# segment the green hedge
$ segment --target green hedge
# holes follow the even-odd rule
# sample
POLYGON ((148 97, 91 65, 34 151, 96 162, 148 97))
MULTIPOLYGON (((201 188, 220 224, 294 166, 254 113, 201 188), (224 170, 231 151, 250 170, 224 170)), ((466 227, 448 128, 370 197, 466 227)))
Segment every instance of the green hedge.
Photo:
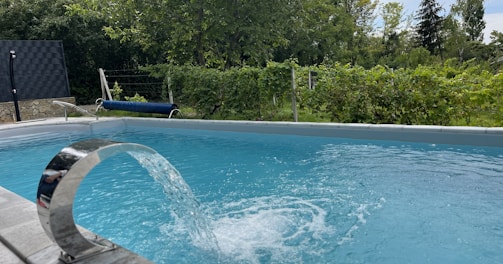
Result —
POLYGON ((264 68, 256 68, 250 67, 234 68, 224 71, 202 67, 190 66, 157 65, 143 68, 152 75, 165 80, 165 87, 171 87, 177 103, 194 108, 202 118, 209 118, 217 113, 222 118, 256 119, 263 118, 263 112, 270 116, 281 108, 291 88, 291 68, 289 63, 271 63, 264 68))
POLYGON ((165 79, 165 87, 170 86, 178 103, 195 109, 202 118, 225 118, 254 120, 260 118, 272 120, 291 105, 291 70, 295 69, 296 95, 300 113, 311 113, 329 116, 331 122, 375 123, 442 125, 472 125, 503 126, 503 73, 493 74, 480 69, 470 62, 460 65, 450 60, 440 66, 419 66, 413 69, 399 69, 395 70, 380 66, 369 69, 347 65, 323 65, 307 67, 300 67, 294 62, 289 61, 282 63, 269 63, 265 68, 254 68, 250 67, 234 68, 224 71, 199 67, 189 66, 157 65, 145 68, 150 74, 165 79), (307 80, 310 71, 317 72, 315 89, 309 89, 307 80))

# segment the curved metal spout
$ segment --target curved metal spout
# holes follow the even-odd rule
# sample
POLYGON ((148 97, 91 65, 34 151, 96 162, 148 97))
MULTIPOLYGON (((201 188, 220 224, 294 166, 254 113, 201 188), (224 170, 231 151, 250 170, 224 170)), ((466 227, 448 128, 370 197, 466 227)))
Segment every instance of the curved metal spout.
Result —
POLYGON ((78 229, 74 221, 73 214, 73 202, 79 185, 86 175, 98 164, 102 161, 110 157, 123 152, 144 152, 154 154, 158 152, 150 148, 139 144, 118 142, 100 139, 91 139, 78 142, 70 145, 62 149, 49 163, 44 171, 39 183, 37 195, 37 209, 40 221, 47 235, 60 246, 62 250, 72 257, 77 258, 91 254, 95 254, 113 249, 115 245, 107 245, 101 244, 97 241, 92 241, 84 237, 78 229))

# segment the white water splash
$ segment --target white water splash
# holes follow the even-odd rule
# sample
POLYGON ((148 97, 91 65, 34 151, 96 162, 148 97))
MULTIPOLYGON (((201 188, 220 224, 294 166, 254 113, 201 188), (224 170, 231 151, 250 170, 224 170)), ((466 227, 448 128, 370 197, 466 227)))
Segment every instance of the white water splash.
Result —
POLYGON ((257 263, 282 262, 287 259, 297 262, 302 262, 304 255, 322 254, 323 247, 316 245, 326 243, 325 238, 336 232, 334 228, 326 224, 326 219, 327 212, 310 201, 292 197, 257 197, 229 203, 218 209, 221 212, 212 223, 214 233, 220 247, 222 259, 234 262, 257 263))
POLYGON ((348 199, 343 199, 339 202, 350 202, 346 205, 353 209, 342 220, 354 219, 354 223, 340 230, 336 230, 337 219, 327 219, 327 211, 319 205, 333 204, 333 200, 323 199, 305 199, 288 196, 283 197, 277 196, 254 197, 224 204, 220 201, 204 205, 205 211, 201 211, 200 205, 179 173, 165 158, 158 154, 132 152, 130 155, 137 159, 140 164, 148 170, 150 174, 163 188, 171 202, 176 218, 174 223, 163 226, 160 231, 174 238, 181 234, 188 233, 193 245, 203 250, 217 252, 217 263, 277 263, 287 261, 297 263, 309 262, 322 256, 353 239, 356 231, 363 225, 367 224, 367 218, 373 210, 381 208, 385 202, 384 197, 374 203, 353 203, 348 199))

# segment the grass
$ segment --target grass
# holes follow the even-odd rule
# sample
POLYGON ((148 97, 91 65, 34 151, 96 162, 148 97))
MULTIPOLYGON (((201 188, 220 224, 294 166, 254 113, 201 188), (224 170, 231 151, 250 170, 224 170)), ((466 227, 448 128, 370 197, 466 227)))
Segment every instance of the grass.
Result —
MULTIPOLYGON (((181 106, 180 109, 180 113, 174 116, 174 118, 195 119, 230 120, 253 120, 276 121, 294 121, 293 113, 290 105, 285 104, 283 107, 272 109, 261 109, 262 111, 268 113, 261 116, 255 113, 242 114, 225 112, 227 113, 218 112, 210 116, 204 117, 195 110, 194 108, 181 106)), ((470 126, 493 127, 503 126, 501 123, 494 120, 493 115, 485 114, 479 114, 479 115, 471 118, 469 123, 464 119, 452 120, 451 126, 470 126)), ((116 110, 98 110, 98 116, 103 117, 137 117, 160 118, 168 118, 168 115, 151 113, 144 113, 116 110)), ((331 122, 330 115, 327 113, 314 112, 308 109, 298 109, 298 122, 331 122)), ((73 112, 68 115, 73 117, 84 116, 77 112, 73 112)))

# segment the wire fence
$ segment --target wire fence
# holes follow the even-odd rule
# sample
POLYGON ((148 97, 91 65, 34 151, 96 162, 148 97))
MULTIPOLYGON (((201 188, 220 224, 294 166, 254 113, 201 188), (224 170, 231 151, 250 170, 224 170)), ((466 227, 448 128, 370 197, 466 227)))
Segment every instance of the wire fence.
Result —
POLYGON ((138 94, 144 97, 149 101, 161 101, 164 99, 162 97, 163 83, 161 79, 155 78, 138 69, 123 69, 119 70, 104 70, 107 82, 111 90, 114 86, 117 83, 122 90, 121 99, 122 99, 126 96, 132 97, 138 94))

